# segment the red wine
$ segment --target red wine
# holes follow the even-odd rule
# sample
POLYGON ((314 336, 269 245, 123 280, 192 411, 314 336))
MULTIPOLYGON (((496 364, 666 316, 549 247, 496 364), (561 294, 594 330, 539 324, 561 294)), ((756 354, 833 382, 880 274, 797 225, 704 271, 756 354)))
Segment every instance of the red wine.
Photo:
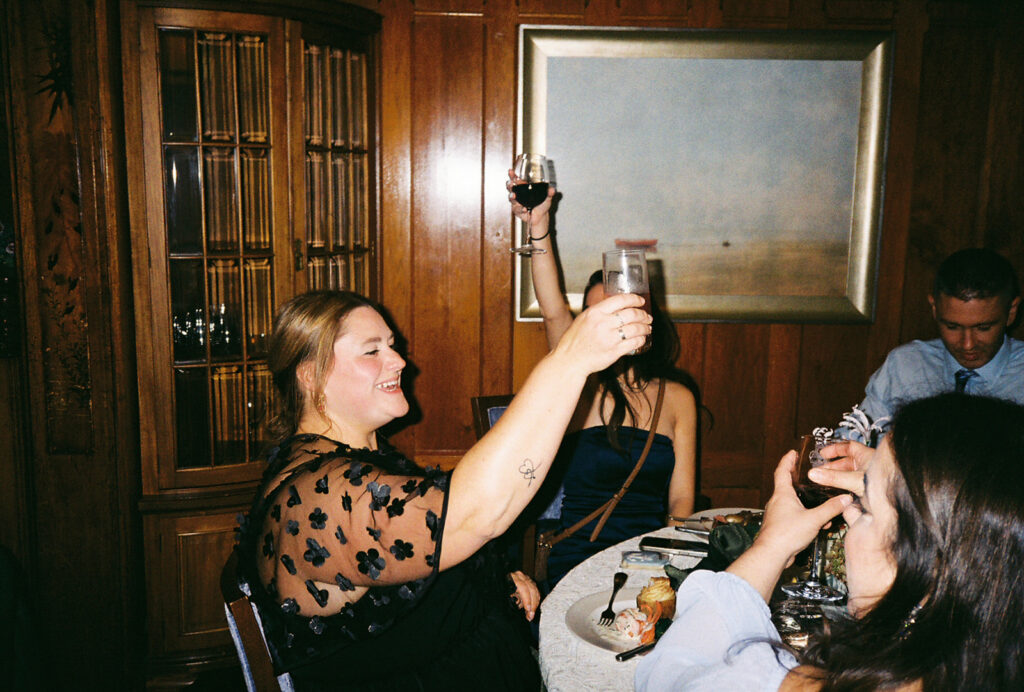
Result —
POLYGON ((518 202, 529 209, 532 209, 543 202, 547 198, 549 186, 548 182, 538 182, 536 183, 526 183, 513 185, 512 190, 518 202))
POLYGON ((636 296, 637 295, 641 296, 644 300, 644 304, 640 307, 649 314, 652 314, 651 299, 651 295, 649 291, 647 292, 636 292, 636 296))
MULTIPOLYGON (((649 291, 647 292, 640 292, 636 293, 644 299, 644 303, 641 308, 650 314, 652 313, 651 302, 651 295, 649 291)), ((645 353, 650 349, 652 344, 651 335, 647 335, 643 344, 637 351, 637 353, 645 353)))
POLYGON ((841 489, 825 485, 811 484, 795 486, 796 493, 803 504, 808 509, 816 507, 822 504, 830 498, 845 492, 841 489))

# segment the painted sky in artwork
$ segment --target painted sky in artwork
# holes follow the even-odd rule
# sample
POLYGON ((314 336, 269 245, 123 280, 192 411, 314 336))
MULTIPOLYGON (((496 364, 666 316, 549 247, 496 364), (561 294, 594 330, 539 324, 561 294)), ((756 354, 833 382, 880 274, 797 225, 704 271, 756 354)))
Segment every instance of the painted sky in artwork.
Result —
MULTIPOLYGON (((672 269, 699 254, 712 272, 718 255, 723 272, 745 251, 758 254, 771 245, 829 247, 831 255, 843 259, 848 248, 863 64, 858 60, 790 60, 550 57, 547 62, 546 153, 555 163, 561 199, 557 212, 558 245, 570 292, 600 261, 600 250, 612 247, 616 238, 657 238, 670 293, 690 291, 672 269)), ((777 290, 784 294, 841 294, 845 287, 845 264, 840 279, 821 278, 777 290)))

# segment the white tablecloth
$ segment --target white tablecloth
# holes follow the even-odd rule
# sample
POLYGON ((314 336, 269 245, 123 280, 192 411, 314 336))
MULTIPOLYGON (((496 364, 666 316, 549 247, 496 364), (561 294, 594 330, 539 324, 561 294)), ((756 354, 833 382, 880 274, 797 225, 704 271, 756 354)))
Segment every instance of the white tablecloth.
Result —
MULTIPOLYGON (((628 550, 637 550, 641 535, 605 549, 577 566, 564 577, 542 603, 539 630, 540 635, 539 650, 542 676, 549 692, 578 692, 600 690, 619 692, 633 689, 633 675, 640 656, 621 662, 615 661, 615 652, 601 648, 580 638, 569 629, 565 620, 566 611, 580 599, 595 593, 612 589, 613 574, 618 571, 627 572, 628 579, 624 588, 640 588, 646 585, 652 576, 665 576, 662 570, 620 568, 621 552, 628 550)), ((677 538, 706 541, 707 540, 667 527, 645 535, 659 535, 677 538)), ((684 556, 672 556, 672 563, 681 568, 691 568, 699 562, 699 558, 684 556)))

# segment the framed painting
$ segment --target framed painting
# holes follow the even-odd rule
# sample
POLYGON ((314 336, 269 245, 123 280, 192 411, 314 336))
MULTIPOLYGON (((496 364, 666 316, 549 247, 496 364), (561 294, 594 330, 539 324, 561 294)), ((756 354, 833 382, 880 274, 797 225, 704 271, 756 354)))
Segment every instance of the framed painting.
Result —
MULTIPOLYGON (((655 293, 676 321, 866 322, 873 319, 891 77, 892 39, 889 33, 624 29, 527 26, 519 34, 517 150, 546 154, 555 166, 558 193, 553 214, 556 242, 570 304, 579 310, 586 278, 600 265, 602 251, 623 245, 647 247, 655 293)), ((540 319, 529 273, 529 257, 516 258, 517 320, 540 319)))

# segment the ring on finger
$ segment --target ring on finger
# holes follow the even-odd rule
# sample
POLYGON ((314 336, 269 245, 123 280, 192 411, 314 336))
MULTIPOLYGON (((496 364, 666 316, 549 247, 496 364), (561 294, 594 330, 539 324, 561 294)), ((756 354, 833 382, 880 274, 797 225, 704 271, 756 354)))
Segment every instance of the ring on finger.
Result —
POLYGON ((627 339, 627 338, 624 331, 622 325, 617 328, 618 333, 620 337, 623 341, 627 339))
POLYGON ((619 327, 620 329, 625 326, 625 323, 620 313, 616 312, 615 311, 614 315, 619 321, 619 327))

